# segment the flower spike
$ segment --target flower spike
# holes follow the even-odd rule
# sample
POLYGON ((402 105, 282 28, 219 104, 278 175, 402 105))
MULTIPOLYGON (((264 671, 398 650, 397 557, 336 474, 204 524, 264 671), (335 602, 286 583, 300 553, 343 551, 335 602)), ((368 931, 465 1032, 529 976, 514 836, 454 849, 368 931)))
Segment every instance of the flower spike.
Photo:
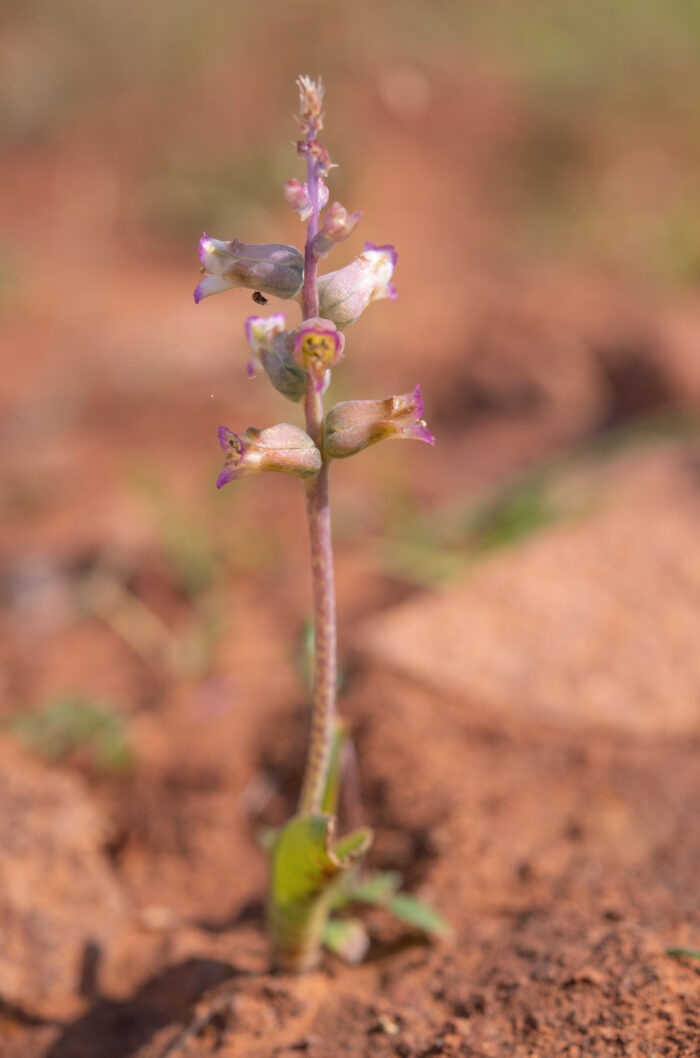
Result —
POLYGON ((382 440, 394 438, 420 440, 432 445, 435 441, 423 418, 424 407, 419 384, 412 392, 380 400, 350 401, 337 404, 328 413, 326 420, 324 446, 325 454, 334 458, 344 458, 382 440))
POLYGON ((232 288, 243 287, 284 299, 292 298, 298 293, 303 283, 304 269, 304 259, 299 250, 291 246, 280 244, 250 245, 235 239, 229 242, 210 238, 204 233, 199 244, 199 256, 205 277, 194 290, 194 299, 197 304, 205 297, 232 288))
POLYGON ((276 967, 286 972, 304 972, 318 965, 322 945, 347 958, 360 959, 369 941, 363 926, 351 918, 329 919, 329 914, 357 900, 384 906, 402 920, 432 936, 446 932, 442 918, 407 893, 397 893, 398 883, 390 871, 357 879, 352 869, 368 851, 373 835, 366 826, 335 836, 339 783, 353 756, 352 744, 335 710, 338 684, 336 608, 328 481, 332 463, 387 438, 414 439, 433 445, 435 439, 426 425, 420 388, 381 400, 356 400, 337 403, 326 415, 323 395, 330 382, 331 370, 344 356, 344 328, 356 320, 373 300, 396 298, 393 278, 397 257, 394 247, 367 242, 349 265, 319 277, 319 260, 352 234, 361 217, 335 200, 330 207, 326 177, 334 165, 323 142, 323 86, 321 80, 302 75, 297 81, 300 100, 296 149, 304 163, 305 175, 286 181, 283 198, 306 224, 303 252, 284 244, 248 245, 237 240, 226 242, 203 235, 199 248, 202 278, 194 293, 195 301, 224 290, 239 287, 252 291, 256 306, 267 306, 267 295, 299 301, 302 323, 288 325, 283 313, 248 316, 244 326, 249 351, 248 375, 264 372, 276 390, 292 402, 303 401, 304 428, 283 422, 262 431, 251 427, 238 435, 222 425, 218 437, 226 459, 216 487, 260 471, 280 473, 303 479, 310 539, 314 646, 310 740, 297 812, 269 841, 270 882, 267 900, 267 923, 276 967))

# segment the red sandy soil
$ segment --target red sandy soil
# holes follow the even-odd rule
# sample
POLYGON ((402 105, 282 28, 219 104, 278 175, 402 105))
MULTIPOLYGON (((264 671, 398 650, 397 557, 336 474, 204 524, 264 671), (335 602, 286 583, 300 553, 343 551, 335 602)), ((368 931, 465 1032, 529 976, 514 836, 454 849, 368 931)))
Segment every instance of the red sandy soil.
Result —
MULTIPOLYGON (((374 942, 366 965, 348 969, 330 958, 320 971, 300 980, 269 974, 261 924, 262 863, 251 836, 256 820, 274 821, 290 809, 289 795, 298 783, 306 718, 288 702, 257 698, 264 674, 250 666, 248 704, 214 721, 215 733, 193 728, 191 711, 167 705, 167 741, 154 760, 153 733, 144 723, 139 771, 124 783, 90 785, 3 748, 3 823, 3 878, 23 868, 32 899, 21 901, 17 882, 4 897, 3 920, 16 940, 3 955, 3 1055, 16 1056, 308 1055, 696 1055, 700 966, 667 957, 665 947, 697 940, 700 863, 696 810, 700 790, 697 729, 681 736, 596 730, 583 722, 556 728, 514 706, 508 722, 461 695, 436 692, 378 664, 356 662, 343 701, 360 753, 365 812, 377 831, 372 863, 400 869, 408 886, 442 909, 454 928, 453 940, 431 947, 375 912, 370 918, 374 942), (111 838, 99 833, 99 818, 111 820, 111 838)), ((255 631, 273 618, 271 605, 255 631)))
MULTIPOLYGON (((3 654, 12 701, 33 700, 70 680, 126 702, 138 763, 122 778, 103 775, 79 753, 51 767, 2 742, 1 916, 5 941, 0 962, 2 1058, 157 1057, 164 1055, 513 1055, 697 1055, 700 966, 665 955, 667 946, 697 944, 700 933, 697 807, 700 792, 697 658, 691 656, 693 615, 697 618, 697 447, 692 438, 622 456, 580 475, 585 502, 576 516, 491 557, 464 581, 427 596, 373 566, 368 546, 339 542, 338 575, 345 678, 342 705, 358 746, 365 817, 377 831, 371 864, 402 871, 406 886, 441 909, 455 931, 451 940, 431 946, 375 911, 368 918, 374 940, 366 965, 351 969, 329 958, 320 971, 300 980, 270 974, 262 926, 264 863, 253 836, 258 825, 278 822, 292 811, 303 759, 308 707, 290 656, 307 570, 289 556, 305 549, 297 493, 262 488, 249 500, 257 516, 285 520, 284 559, 228 575, 229 629, 208 679, 185 680, 141 659, 98 619, 75 613, 64 597, 77 570, 96 561, 87 544, 104 530, 105 511, 83 494, 81 526, 70 544, 60 504, 50 495, 39 526, 31 509, 16 511, 5 543, 7 562, 30 549, 51 562, 55 606, 12 581, 3 654), (636 649, 648 682, 635 714, 636 649), (624 641, 612 665, 603 662, 617 628, 624 641), (608 682, 601 692, 590 674, 597 663, 608 682)), ((136 564, 131 589, 176 628, 187 622, 187 605, 136 517, 129 532, 126 505, 116 542, 136 564)), ((102 458, 97 386, 78 434, 85 441, 72 457, 86 477, 102 458)), ((523 425, 501 421, 504 452, 523 425)), ((254 523, 249 512, 231 535, 232 546, 254 523)))

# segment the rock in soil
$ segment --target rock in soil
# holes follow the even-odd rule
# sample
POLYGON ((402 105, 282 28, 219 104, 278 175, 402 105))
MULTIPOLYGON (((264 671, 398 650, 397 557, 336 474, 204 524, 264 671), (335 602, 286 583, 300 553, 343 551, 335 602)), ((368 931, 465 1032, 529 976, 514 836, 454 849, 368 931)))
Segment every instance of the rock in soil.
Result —
POLYGON ((81 1002, 80 994, 92 991, 90 977, 102 949, 109 944, 124 917, 125 902, 103 849, 107 836, 105 823, 78 777, 52 769, 20 752, 11 742, 0 742, 0 996, 4 1003, 44 1017, 61 1016, 81 1002))
POLYGON ((358 640, 362 654, 409 677, 417 678, 439 691, 459 694, 511 722, 535 719, 580 728, 603 728, 649 736, 690 733, 700 731, 700 654, 697 649, 700 607, 700 550, 697 543, 700 520, 700 480, 692 451, 677 450, 623 459, 603 481, 592 514, 548 528, 509 552, 500 551, 473 570, 463 581, 431 595, 417 598, 363 626, 358 640))

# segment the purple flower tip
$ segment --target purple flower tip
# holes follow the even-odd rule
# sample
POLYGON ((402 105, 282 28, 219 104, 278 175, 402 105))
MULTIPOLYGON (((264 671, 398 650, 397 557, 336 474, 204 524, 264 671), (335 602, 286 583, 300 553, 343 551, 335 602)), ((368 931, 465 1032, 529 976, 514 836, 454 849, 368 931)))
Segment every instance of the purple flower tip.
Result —
POLYGON ((237 436, 224 426, 219 426, 217 433, 220 446, 225 452, 229 452, 229 441, 237 436))
POLYGON ((198 284, 193 293, 193 296, 195 304, 199 304, 203 296, 201 292, 201 284, 198 284))
POLYGON ((420 384, 418 384, 413 391, 412 398, 415 403, 417 418, 422 419, 424 415, 424 403, 422 397, 420 384))
POLYGON ((226 484, 231 481, 235 475, 233 468, 226 466, 217 477, 216 484, 217 489, 221 489, 226 484))
POLYGON ((393 266, 396 266, 398 254, 394 246, 390 244, 379 246, 368 241, 364 244, 362 252, 369 250, 389 253, 390 258, 393 266))
POLYGON ((198 245, 198 254, 201 264, 204 265, 206 264, 206 257, 205 252, 203 247, 203 243, 207 240, 207 233, 204 231, 198 245))

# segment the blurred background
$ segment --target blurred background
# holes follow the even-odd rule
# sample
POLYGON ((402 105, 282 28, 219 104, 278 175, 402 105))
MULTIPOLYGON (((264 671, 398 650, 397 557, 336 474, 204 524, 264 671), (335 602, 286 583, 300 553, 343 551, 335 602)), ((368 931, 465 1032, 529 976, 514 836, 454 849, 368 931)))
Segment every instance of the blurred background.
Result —
MULTIPOLYGON (((436 451, 377 451, 337 469, 337 533, 372 542, 373 562, 405 566, 398 548, 376 550, 376 542, 413 534, 423 544, 420 514, 431 508, 430 540, 453 553, 466 546, 457 509, 481 489, 610 429, 641 418, 678 416, 699 403, 700 270, 700 15, 694 2, 444 2, 211 4, 10 0, 3 10, 0 73, 3 186, 0 273, 3 600, 6 625, 0 681, 11 704, 31 704, 62 687, 132 699, 140 693, 97 650, 86 652, 72 620, 75 579, 107 563, 122 588, 146 565, 136 598, 153 594, 143 618, 146 655, 178 616, 168 576, 196 597, 211 582, 257 565, 282 586, 291 577, 297 620, 308 603, 297 600, 296 581, 301 504, 289 481, 253 481, 218 496, 211 485, 219 464, 215 426, 265 425, 290 412, 261 381, 247 382, 241 324, 253 306, 244 292, 192 304, 200 232, 252 241, 302 241, 301 224, 281 200, 282 181, 302 174, 292 145, 297 73, 323 74, 327 90, 327 141, 334 161, 332 194, 364 214, 362 224, 327 267, 340 267, 369 240, 397 244, 399 302, 375 304, 348 334, 348 354, 331 396, 380 397, 423 384, 429 422, 440 440, 436 451), (18 663, 20 645, 32 664, 18 663)), ((424 552, 424 568, 391 571, 418 580, 444 571, 441 555, 424 552)))
MULTIPOLYGON (((691 0, 610 2, 356 0, 354 4, 105 0, 6 0, 1 18, 0 383, 1 722, 34 750, 84 771, 96 782, 139 761, 162 767, 171 816, 185 787, 206 793, 206 774, 192 760, 230 762, 239 794, 256 770, 244 724, 267 703, 302 700, 310 602, 302 496, 296 482, 265 476, 215 492, 220 422, 237 431, 298 416, 261 378, 247 379, 243 321, 254 311, 249 292, 231 292, 193 305, 199 235, 301 244, 303 227, 281 199, 284 180, 303 176, 294 149, 297 74, 322 75, 326 88, 326 143, 335 162, 330 194, 364 215, 355 235, 325 265, 340 268, 369 240, 398 247, 397 302, 377 302, 347 333, 346 359, 334 375, 332 400, 407 392, 420 381, 437 446, 380 446, 333 471, 343 660, 357 622, 429 586, 449 583, 482 557, 599 501, 591 477, 623 448, 648 451, 694 437, 700 400, 700 7, 691 0)), ((148 826, 147 796, 140 792, 139 825, 148 826)), ((138 848, 133 853, 131 883, 139 887, 138 848)))
POLYGON ((686 425, 700 402, 700 204, 700 13, 693 2, 570 2, 285 4, 86 2, 6 3, 2 19, 0 76, 3 182, 0 269, 3 638, 0 683, 9 710, 50 703, 57 694, 95 696, 132 711, 158 698, 163 671, 211 676, 226 618, 251 575, 285 598, 292 638, 308 612, 301 505, 294 482, 259 480, 215 494, 217 424, 266 426, 290 412, 262 380, 247 381, 242 323, 254 307, 243 291, 193 304, 199 235, 302 243, 302 226, 281 199, 281 184, 302 171, 293 149, 296 74, 322 75, 327 89, 326 141, 335 161, 331 194, 364 213, 359 229, 331 263, 340 267, 369 240, 398 246, 398 303, 379 302, 348 332, 348 355, 332 386, 336 399, 405 392, 421 381, 438 448, 388 446, 339 467, 335 477, 339 562, 360 548, 372 585, 351 576, 357 611, 453 573, 479 546, 547 522, 552 512, 539 467, 600 435, 649 418, 671 429, 686 425), (508 487, 493 513, 492 487, 508 487))
POLYGON ((296 74, 322 75, 327 89, 327 143, 335 161, 331 194, 365 215, 355 235, 334 254, 338 268, 369 240, 398 245, 398 304, 376 303, 354 327, 330 397, 382 397, 421 384, 437 447, 388 445, 336 469, 334 498, 342 623, 455 575, 486 549, 511 543, 555 518, 572 462, 603 440, 693 432, 700 395, 700 204, 700 14, 694 2, 542 2, 233 3, 6 2, 0 47, 3 194, 0 243, 2 598, 0 681, 7 723, 40 711, 36 741, 45 727, 59 755, 82 741, 84 725, 107 754, 127 755, 126 721, 198 687, 196 710, 228 709, 257 653, 232 660, 258 600, 269 623, 253 637, 302 654, 309 604, 302 505, 295 482, 264 478, 216 494, 217 424, 263 426, 291 413, 261 379, 246 380, 242 322, 254 308, 243 291, 192 303, 200 232, 257 242, 302 240, 301 224, 281 200, 281 184, 301 171, 293 147, 296 74))

